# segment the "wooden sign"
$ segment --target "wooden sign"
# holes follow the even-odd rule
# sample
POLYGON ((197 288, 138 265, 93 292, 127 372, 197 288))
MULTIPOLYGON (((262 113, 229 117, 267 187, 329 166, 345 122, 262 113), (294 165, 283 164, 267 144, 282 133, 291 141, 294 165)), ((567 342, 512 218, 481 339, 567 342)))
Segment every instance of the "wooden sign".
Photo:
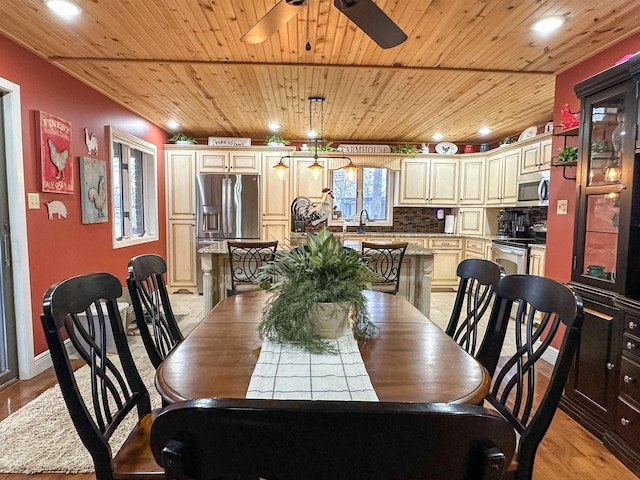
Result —
POLYGON ((392 148, 388 145, 369 145, 347 144, 342 144, 337 147, 337 150, 346 153, 390 153, 392 148))
POLYGON ((71 123, 47 113, 38 111, 39 144, 40 154, 41 187, 43 192, 70 194, 74 194, 74 169, 71 151, 71 123))
POLYGON ((208 146, 222 146, 226 147, 247 146, 251 146, 251 138, 227 137, 208 137, 208 146))

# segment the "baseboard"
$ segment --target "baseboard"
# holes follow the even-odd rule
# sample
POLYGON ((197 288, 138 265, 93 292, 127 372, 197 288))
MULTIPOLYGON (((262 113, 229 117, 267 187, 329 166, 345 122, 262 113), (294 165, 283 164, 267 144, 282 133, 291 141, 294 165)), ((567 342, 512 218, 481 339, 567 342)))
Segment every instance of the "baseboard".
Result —
POLYGON ((559 350, 551 346, 549 346, 545 351, 540 358, 544 360, 554 366, 556 362, 559 354, 559 350))
MULTIPOLYGON (((42 373, 49 368, 53 366, 51 356, 49 350, 46 351, 36 356, 34 360, 34 377, 42 373)), ((76 353, 75 349, 72 345, 70 340, 68 338, 64 343, 67 352, 71 355, 76 353)))

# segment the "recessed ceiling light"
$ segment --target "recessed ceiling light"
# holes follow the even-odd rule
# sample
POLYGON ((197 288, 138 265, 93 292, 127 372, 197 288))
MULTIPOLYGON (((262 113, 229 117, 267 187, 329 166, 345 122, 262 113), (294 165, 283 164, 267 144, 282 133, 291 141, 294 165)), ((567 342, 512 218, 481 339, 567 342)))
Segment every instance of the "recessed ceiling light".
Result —
POLYGON ((436 135, 435 133, 432 137, 433 140, 438 141, 442 140, 445 137, 442 134, 438 133, 436 135))
POLYGON ((564 22, 565 18, 561 16, 551 16, 549 17, 545 17, 541 19, 536 22, 531 26, 532 30, 543 33, 548 33, 554 31, 560 27, 564 22))
POLYGON ((181 125, 177 122, 175 121, 169 121, 168 123, 167 121, 167 126, 171 129, 176 129, 181 125))
POLYGON ((478 133, 482 135, 488 135, 490 132, 491 134, 491 129, 487 127, 483 127, 478 130, 478 133))
POLYGON ((270 131, 275 131, 279 130, 280 126, 282 126, 278 123, 274 122, 268 124, 268 127, 270 131))
POLYGON ((70 1, 66 0, 45 0, 46 5, 55 13, 62 16, 69 17, 77 15, 81 13, 81 8, 74 3, 70 1))

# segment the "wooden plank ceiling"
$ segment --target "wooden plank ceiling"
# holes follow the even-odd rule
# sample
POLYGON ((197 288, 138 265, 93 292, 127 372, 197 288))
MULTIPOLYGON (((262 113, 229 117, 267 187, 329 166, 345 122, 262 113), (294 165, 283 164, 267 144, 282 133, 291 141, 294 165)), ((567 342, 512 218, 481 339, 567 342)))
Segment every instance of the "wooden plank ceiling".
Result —
POLYGON ((449 142, 480 143, 488 140, 477 133, 479 127, 492 127, 491 142, 520 132, 531 125, 543 125, 553 117, 554 74, 640 30, 640 9, 635 1, 623 0, 431 0, 379 0, 375 1, 405 32, 409 39, 398 47, 382 50, 327 0, 309 0, 309 5, 262 45, 240 43, 240 38, 277 0, 76 0, 84 12, 73 20, 62 20, 50 12, 41 0, 1 0, 0 5, 0 32, 111 98, 165 129, 167 120, 179 121, 181 130, 200 139, 211 135, 250 137, 260 142, 268 133, 267 123, 280 121, 282 135, 290 140, 303 139, 308 126, 308 96, 325 96, 325 139, 340 141, 411 143, 433 142, 432 135, 441 132, 449 142), (567 20, 562 31, 543 37, 530 30, 531 23, 545 15, 564 15, 567 20), (304 49, 308 39, 312 50, 304 49))

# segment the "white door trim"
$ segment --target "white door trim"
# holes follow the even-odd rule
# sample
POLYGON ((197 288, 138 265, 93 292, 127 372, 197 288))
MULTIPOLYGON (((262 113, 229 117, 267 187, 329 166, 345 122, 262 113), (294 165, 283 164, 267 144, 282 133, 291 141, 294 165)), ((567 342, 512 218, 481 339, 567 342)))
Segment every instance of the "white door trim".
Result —
POLYGON ((35 367, 34 351, 33 320, 31 301, 29 261, 27 235, 25 190, 24 177, 24 163, 22 144, 20 86, 0 77, 0 91, 7 94, 3 96, 3 113, 5 121, 6 165, 7 172, 9 215, 11 234, 10 242, 11 246, 14 289, 14 303, 16 318, 16 327, 19 379, 28 379, 40 373, 35 367))

